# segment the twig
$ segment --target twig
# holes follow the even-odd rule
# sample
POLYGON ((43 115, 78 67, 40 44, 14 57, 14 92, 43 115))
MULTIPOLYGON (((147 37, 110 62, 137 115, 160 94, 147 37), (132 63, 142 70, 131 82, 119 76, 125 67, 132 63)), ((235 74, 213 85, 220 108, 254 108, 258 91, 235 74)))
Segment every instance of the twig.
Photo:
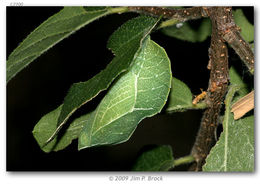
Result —
POLYGON ((174 9, 159 7, 139 7, 131 6, 133 7, 128 7, 129 10, 135 12, 146 14, 148 14, 152 16, 157 16, 157 17, 162 15, 165 18, 170 19, 174 19, 181 22, 184 22, 188 20, 194 19, 198 19, 202 17, 206 17, 208 16, 207 12, 204 11, 203 7, 197 7, 178 9, 174 9))
POLYGON ((209 56, 210 58, 208 67, 211 69, 210 76, 209 84, 207 92, 206 102, 208 103, 208 107, 204 112, 199 131, 192 149, 191 154, 195 158, 195 162, 192 166, 190 170, 198 171, 202 170, 202 166, 205 162, 206 157, 215 143, 215 133, 217 128, 219 115, 222 104, 223 99, 227 91, 228 83, 228 54, 227 47, 224 42, 222 38, 218 29, 218 24, 225 24, 225 19, 222 18, 226 15, 227 7, 212 7, 207 9, 208 10, 212 24, 212 31, 211 42, 209 52, 209 56))
POLYGON ((250 93, 245 96, 241 98, 235 103, 232 106, 231 112, 235 113, 234 114, 234 118, 235 120, 239 119, 243 116, 248 112, 254 108, 254 91, 251 91, 250 93))
POLYGON ((156 28, 159 29, 166 27, 172 26, 178 23, 179 23, 181 22, 175 19, 170 19, 165 21, 164 21, 160 23, 160 25, 156 28))
POLYGON ((235 22, 234 21, 232 13, 232 8, 228 6, 225 10, 225 14, 220 15, 218 16, 223 16, 221 21, 220 22, 218 21, 216 22, 216 26, 223 39, 232 47, 249 69, 250 73, 254 74, 254 55, 252 50, 250 46, 243 38, 240 34, 240 28, 236 26, 235 22))
MULTIPOLYGON (((225 7, 225 15, 221 12, 218 13, 218 16, 222 16, 221 19, 215 20, 216 28, 218 29, 218 33, 220 34, 222 39, 228 43, 235 51, 248 68, 251 74, 255 73, 254 72, 254 55, 252 50, 250 46, 243 38, 240 34, 240 28, 236 26, 233 18, 232 11, 232 7, 225 7)), ((174 9, 159 7, 128 7, 128 10, 131 11, 146 14, 153 16, 162 16, 168 19, 174 19, 171 23, 175 24, 178 22, 184 22, 190 20, 197 19, 210 16, 210 11, 213 7, 194 7, 190 8, 174 9)), ((160 28, 167 26, 168 22, 166 22, 166 25, 161 25, 160 28)), ((224 8, 223 6, 218 8, 224 8)))
POLYGON ((174 167, 177 166, 184 164, 192 163, 194 161, 194 157, 189 155, 190 156, 185 156, 178 159, 174 160, 174 166, 173 164, 174 167))

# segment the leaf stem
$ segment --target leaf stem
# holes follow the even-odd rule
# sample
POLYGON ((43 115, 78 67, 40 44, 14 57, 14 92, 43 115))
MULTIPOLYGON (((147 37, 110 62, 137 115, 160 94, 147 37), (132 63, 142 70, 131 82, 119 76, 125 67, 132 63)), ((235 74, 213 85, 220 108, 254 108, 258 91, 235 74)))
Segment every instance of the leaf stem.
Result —
MULTIPOLYGON (((235 93, 236 92, 241 88, 240 86, 235 84, 236 85, 231 85, 229 88, 228 92, 226 96, 225 103, 226 109, 225 114, 230 113, 231 102, 235 93)), ((225 122, 225 119, 224 120, 225 122)))
POLYGON ((175 107, 177 106, 167 108, 166 111, 168 113, 178 112, 182 112, 188 110, 204 109, 205 109, 209 106, 204 102, 199 102, 201 103, 197 103, 196 105, 191 104, 186 106, 186 105, 182 107, 175 107))
POLYGON ((166 27, 172 26, 180 22, 179 20, 175 19, 171 19, 164 21, 159 25, 157 29, 160 29, 166 27))
POLYGON ((192 109, 203 109, 207 108, 207 106, 206 102, 201 102, 199 103, 198 103, 194 105, 193 105, 192 109))
POLYGON ((193 156, 189 155, 187 156, 185 156, 178 159, 174 161, 173 165, 174 167, 177 166, 184 164, 187 164, 193 162, 195 160, 193 156))
POLYGON ((124 13, 128 11, 129 11, 128 7, 117 7, 115 8, 110 8, 110 12, 111 14, 116 13, 120 13, 118 14, 124 13))
POLYGON ((204 11, 203 7, 181 8, 183 9, 173 9, 161 7, 143 6, 131 6, 129 7, 128 7, 130 11, 139 13, 144 14, 148 14, 152 16, 158 17, 162 15, 163 15, 163 18, 171 19, 175 19, 180 21, 183 22, 194 19, 198 19, 202 17, 208 17, 207 13, 204 11))

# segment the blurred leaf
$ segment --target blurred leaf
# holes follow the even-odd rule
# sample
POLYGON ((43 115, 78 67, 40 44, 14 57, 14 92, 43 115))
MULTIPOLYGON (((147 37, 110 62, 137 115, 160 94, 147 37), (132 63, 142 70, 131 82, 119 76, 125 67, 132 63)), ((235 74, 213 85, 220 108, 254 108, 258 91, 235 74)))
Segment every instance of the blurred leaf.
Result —
POLYGON ((252 50, 254 51, 254 43, 253 43, 250 45, 252 50))
POLYGON ((140 16, 124 23, 120 28, 113 33, 109 40, 108 45, 116 55, 116 56, 105 69, 89 80, 85 82, 81 82, 73 84, 65 98, 63 106, 58 119, 57 129, 49 139, 51 140, 57 133, 71 115, 80 107, 85 104, 96 96, 102 91, 108 88, 112 82, 118 75, 127 70, 135 59, 137 53, 142 45, 143 40, 151 31, 158 21, 159 20, 154 18, 145 16, 140 16))
POLYGON ((173 77, 172 82, 172 87, 170 92, 169 99, 166 110, 168 112, 173 112, 184 111, 188 109, 202 109, 206 107, 206 105, 202 104, 193 105, 192 102, 192 94, 189 88, 186 84, 179 80, 173 77))
POLYGON ((171 168, 172 168, 174 164, 174 160, 171 146, 167 146, 165 145, 163 146, 159 146, 143 153, 137 160, 133 168, 133 171, 167 171, 171 168))
POLYGON ((182 40, 192 42, 202 42, 207 39, 207 37, 211 35, 211 24, 210 19, 203 19, 198 29, 196 30, 192 28, 188 22, 180 23, 177 24, 173 26, 164 28, 162 30, 163 33, 171 37, 173 37, 182 40))
POLYGON ((248 42, 250 42, 254 41, 254 25, 251 24, 247 19, 242 10, 243 9, 238 9, 234 11, 233 12, 235 22, 241 29, 241 34, 244 39, 248 42))
POLYGON ((87 11, 82 7, 64 7, 61 11, 54 15, 49 18, 44 22, 30 34, 27 37, 10 55, 7 62, 7 82, 9 82, 15 75, 43 53, 53 46, 79 29, 97 19, 110 13, 109 9, 104 7, 98 10, 87 11))
POLYGON ((58 117, 60 113, 62 106, 62 105, 56 109, 42 117, 39 122, 35 125, 33 132, 33 134, 39 145, 42 149, 44 152, 57 151, 61 150, 67 147, 71 143, 73 139, 77 139, 84 125, 88 120, 89 117, 91 113, 84 115, 79 118, 75 119, 65 131, 62 135, 63 136, 58 136, 53 139, 49 144, 43 147, 43 146, 51 134, 56 130, 58 117))
POLYGON ((142 50, 138 53, 134 62, 130 70, 120 76, 103 99, 86 124, 79 137, 79 149, 85 148, 98 145, 118 144, 128 140, 141 120, 147 117, 150 117, 160 112, 166 102, 170 90, 171 80, 171 73, 170 62, 164 49, 148 38, 142 45, 142 50))
POLYGON ((231 67, 229 72, 230 84, 232 85, 236 85, 240 87, 240 88, 236 93, 233 98, 232 103, 236 102, 239 99, 244 96, 248 93, 249 93, 249 90, 247 84, 243 82, 242 78, 241 77, 238 73, 234 67, 231 67))

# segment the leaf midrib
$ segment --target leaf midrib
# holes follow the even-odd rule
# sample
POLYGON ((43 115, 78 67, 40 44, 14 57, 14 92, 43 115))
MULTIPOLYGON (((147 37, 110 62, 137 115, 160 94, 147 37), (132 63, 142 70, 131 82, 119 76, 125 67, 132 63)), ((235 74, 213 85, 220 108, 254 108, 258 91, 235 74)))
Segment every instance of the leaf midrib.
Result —
MULTIPOLYGON (((119 116, 105 125, 104 125, 99 128, 94 132, 93 133, 91 136, 93 136, 100 130, 110 124, 122 117, 123 117, 128 114, 134 112, 134 109, 137 101, 138 85, 138 81, 139 75, 143 67, 144 61, 143 59, 142 64, 141 66, 140 64, 140 68, 137 74, 133 73, 133 72, 132 70, 131 72, 135 79, 133 80, 135 81, 134 84, 134 98, 133 105, 131 109, 129 109, 129 111, 120 116, 119 116)), ((139 53, 137 50, 137 54, 138 53, 140 54, 140 50, 139 53)), ((135 62, 135 59, 132 60, 134 60, 133 63, 135 62)), ((138 47, 140 48, 143 46, 138 47)), ((130 72, 130 71, 128 72, 129 74, 130 72)))
MULTIPOLYGON (((120 118, 123 117, 128 114, 133 112, 134 110, 134 108, 136 103, 137 91, 136 76, 137 75, 133 74, 135 77, 135 82, 134 86, 135 84, 134 88, 135 86, 134 91, 134 100, 133 105, 131 109, 129 109, 129 111, 121 115, 120 115, 114 119, 110 121, 110 122, 105 125, 101 126, 102 127, 97 128, 97 130, 92 133, 92 132, 91 130, 92 135, 91 133, 91 138, 99 131, 103 128, 104 128, 120 118)), ((95 120, 97 115, 96 113, 95 120)), ((93 123, 95 124, 94 121, 93 123)))
POLYGON ((228 129, 229 117, 230 114, 227 114, 225 120, 226 118, 227 123, 226 121, 225 128, 225 136, 224 151, 224 159, 223 164, 225 173, 227 170, 227 157, 228 143, 228 131, 229 133, 228 129))
MULTIPOLYGON (((240 87, 236 85, 232 85, 234 86, 231 86, 229 91, 226 97, 226 107, 224 119, 223 125, 224 125, 225 138, 224 147, 224 157, 223 164, 224 170, 226 173, 227 169, 228 153, 228 142, 229 126, 231 123, 229 121, 231 114, 231 113, 230 109, 232 100, 234 95, 236 91, 238 91, 240 87)), ((235 121, 232 121, 232 125, 234 122, 235 121)))

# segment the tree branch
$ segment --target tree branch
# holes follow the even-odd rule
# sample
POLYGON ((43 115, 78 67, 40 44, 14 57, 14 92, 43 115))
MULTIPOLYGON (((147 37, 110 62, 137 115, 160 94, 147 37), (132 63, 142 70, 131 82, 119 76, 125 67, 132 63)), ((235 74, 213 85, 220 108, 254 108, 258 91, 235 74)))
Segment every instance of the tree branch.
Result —
POLYGON ((254 70, 254 55, 249 44, 244 40, 240 34, 240 28, 236 26, 236 25, 233 18, 232 12, 232 8, 230 7, 226 7, 222 10, 225 12, 218 12, 217 16, 222 17, 221 19, 217 19, 216 22, 216 26, 221 36, 235 51, 246 65, 251 73, 253 74, 254 70))
POLYGON ((253 73, 254 71, 254 55, 248 43, 241 37, 239 28, 235 24, 232 14, 232 7, 204 7, 204 11, 208 14, 211 20, 212 24, 212 29, 211 44, 209 50, 209 63, 208 68, 211 70, 209 84, 207 92, 207 101, 208 107, 205 111, 203 115, 200 128, 193 147, 191 153, 191 154, 195 159, 195 163, 191 166, 190 170, 201 171, 206 158, 215 143, 215 137, 218 121, 220 111, 222 104, 223 99, 227 91, 228 85, 228 54, 227 47, 225 44, 225 42, 229 43, 230 45, 236 52, 248 67, 250 72, 253 73))
POLYGON ((165 18, 170 19, 174 19, 180 22, 183 22, 194 19, 198 19, 204 17, 208 17, 208 15, 206 11, 205 11, 203 7, 197 7, 178 9, 174 9, 159 7, 137 7, 131 6, 133 7, 128 7, 129 10, 133 12, 143 13, 144 14, 148 14, 152 16, 156 16, 157 17, 162 16, 165 18))
POLYGON ((199 131, 192 149, 191 154, 195 158, 195 162, 192 166, 190 170, 200 171, 202 170, 202 166, 205 162, 205 160, 211 149, 215 143, 215 134, 218 124, 218 120, 220 111, 222 104, 223 99, 227 91, 228 83, 228 54, 227 47, 224 42, 221 36, 218 24, 225 24, 225 19, 223 18, 226 14, 226 7, 212 7, 207 9, 208 10, 212 24, 212 31, 211 42, 209 52, 209 68, 211 69, 210 76, 209 84, 207 92, 206 102, 208 103, 208 107, 205 111, 203 115, 199 131))
MULTIPOLYGON (((223 8, 224 12, 222 11, 218 12, 218 16, 222 19, 215 20, 216 28, 218 29, 218 33, 220 34, 222 39, 228 43, 235 51, 248 68, 251 74, 255 73, 254 72, 254 55, 249 44, 244 40, 240 34, 240 29, 236 25, 233 18, 232 11, 232 7, 218 7, 223 8)), ((148 14, 152 16, 157 16, 155 17, 162 16, 168 19, 174 19, 173 23, 181 22, 185 22, 185 21, 197 19, 210 16, 213 7, 194 7, 190 8, 174 9, 159 7, 136 7, 128 7, 128 11, 136 12, 144 14, 148 14)), ((160 26, 165 28, 165 25, 160 26)))
POLYGON ((248 68, 250 73, 253 74, 254 74, 254 55, 252 50, 250 46, 242 37, 237 27, 231 27, 231 28, 224 32, 222 36, 230 45, 235 51, 239 56, 244 63, 245 63, 248 68))

